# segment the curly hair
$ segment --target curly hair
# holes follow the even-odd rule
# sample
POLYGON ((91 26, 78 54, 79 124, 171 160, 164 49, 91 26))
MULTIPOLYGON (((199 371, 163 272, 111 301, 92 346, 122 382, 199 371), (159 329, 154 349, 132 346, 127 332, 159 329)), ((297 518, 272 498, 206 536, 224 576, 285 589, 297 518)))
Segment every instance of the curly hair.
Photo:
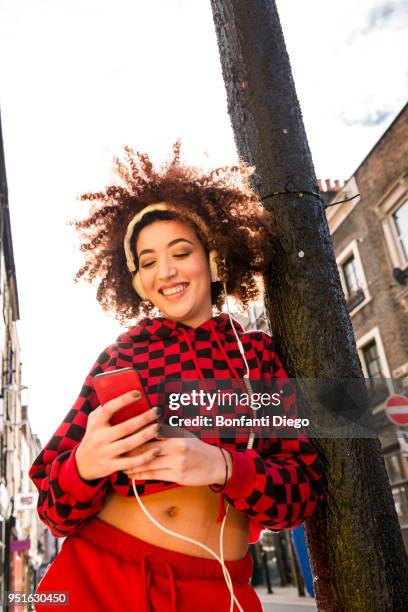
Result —
MULTIPOLYGON (((123 243, 127 227, 132 218, 147 205, 161 201, 170 203, 177 211, 155 211, 148 213, 136 224, 132 237, 132 245, 136 245, 137 234, 148 224, 156 220, 178 219, 192 226, 207 252, 214 247, 219 255, 217 263, 221 281, 225 281, 228 294, 233 295, 243 307, 247 308, 249 302, 259 297, 258 275, 264 273, 271 259, 274 234, 272 217, 249 187, 249 178, 255 169, 244 165, 220 167, 205 172, 196 167, 180 163, 181 142, 177 141, 173 146, 173 156, 167 163, 155 168, 147 153, 139 153, 125 145, 125 158, 114 157, 114 170, 119 180, 101 191, 82 194, 79 199, 92 202, 87 218, 76 220, 70 222, 80 234, 80 250, 84 253, 85 262, 73 278, 76 283, 81 278, 91 283, 99 279, 96 297, 103 309, 114 313, 117 320, 124 324, 144 314, 149 316, 155 307, 150 302, 144 301, 135 293, 127 267, 123 243), (209 233, 206 237, 199 227, 190 219, 199 216, 208 228, 209 233), (189 219, 188 212, 194 213, 189 219)), ((221 310, 224 302, 221 282, 212 283, 212 304, 221 310)))

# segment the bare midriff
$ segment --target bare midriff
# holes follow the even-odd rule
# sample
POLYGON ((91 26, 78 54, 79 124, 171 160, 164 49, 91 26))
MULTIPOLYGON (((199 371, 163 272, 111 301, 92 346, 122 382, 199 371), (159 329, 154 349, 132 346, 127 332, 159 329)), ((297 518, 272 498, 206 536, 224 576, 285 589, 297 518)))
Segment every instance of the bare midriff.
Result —
MULTIPOLYGON (((210 548, 219 555, 219 541, 221 522, 216 522, 219 511, 219 495, 212 492, 207 486, 183 486, 140 497, 142 502, 153 517, 166 528, 198 541, 210 548)), ((111 492, 107 497, 102 510, 98 513, 98 518, 123 531, 148 543, 173 551, 199 557, 212 558, 211 554, 194 544, 177 538, 162 531, 148 519, 140 507, 135 497, 125 497, 111 492)), ((246 555, 249 539, 249 519, 229 505, 223 537, 224 560, 240 560, 246 555)), ((229 504, 225 501, 226 509, 229 504)))

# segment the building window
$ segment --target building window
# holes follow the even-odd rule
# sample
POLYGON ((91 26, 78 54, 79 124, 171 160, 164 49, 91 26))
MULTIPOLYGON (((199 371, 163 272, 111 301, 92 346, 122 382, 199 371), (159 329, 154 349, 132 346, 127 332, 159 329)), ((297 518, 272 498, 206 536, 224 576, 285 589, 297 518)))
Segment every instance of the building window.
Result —
POLYGON ((371 300, 368 290, 363 268, 357 244, 357 240, 353 240, 340 254, 337 258, 337 262, 341 281, 347 304, 348 311, 353 315, 359 309, 371 300))
POLYGON ((391 484, 395 484, 408 479, 408 459, 399 453, 393 453, 395 454, 385 455, 385 462, 388 474, 391 484))
POLYGON ((347 288, 349 294, 352 294, 360 289, 360 284, 357 271, 355 258, 353 254, 346 262, 342 265, 345 278, 345 281, 347 288))
POLYGON ((375 340, 373 340, 363 348, 363 354, 368 374, 368 376, 370 379, 378 377, 382 375, 381 370, 381 364, 375 340))
POLYGON ((373 407, 384 401, 390 393, 390 390, 387 383, 387 377, 389 377, 389 373, 384 366, 383 346, 379 344, 380 340, 376 337, 378 334, 377 329, 375 334, 371 334, 362 342, 361 340, 357 343, 363 368, 367 382, 367 387, 370 399, 370 402, 373 407))
POLYGON ((396 233, 398 238, 402 253, 405 259, 405 262, 408 263, 408 200, 406 200, 392 215, 395 227, 396 233))
POLYGON ((346 295, 348 311, 352 310, 365 299, 365 297, 361 281, 359 274, 355 256, 351 255, 342 265, 345 285, 347 291, 346 295))
POLYGON ((401 293, 400 298, 404 308, 408 309, 408 288, 402 289, 405 285, 404 278, 401 274, 408 266, 408 171, 399 176, 383 195, 376 205, 377 212, 381 221, 390 257, 390 263, 394 273, 394 277, 401 286, 401 293))
POLYGON ((408 484, 406 483, 399 486, 392 487, 392 491, 394 499, 396 510, 400 524, 403 528, 404 527, 408 526, 408 484))

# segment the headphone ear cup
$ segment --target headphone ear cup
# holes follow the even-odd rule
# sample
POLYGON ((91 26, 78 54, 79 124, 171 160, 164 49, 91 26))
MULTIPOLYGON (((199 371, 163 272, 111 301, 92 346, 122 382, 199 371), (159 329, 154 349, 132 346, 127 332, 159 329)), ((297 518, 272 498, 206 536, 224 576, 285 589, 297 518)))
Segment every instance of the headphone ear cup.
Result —
POLYGON ((217 255, 217 251, 213 248, 209 253, 209 262, 210 272, 211 282, 219 282, 220 280, 218 273, 217 262, 216 263, 217 255))
POLYGON ((142 285, 139 272, 138 270, 137 273, 133 275, 132 284, 135 291, 139 296, 142 300, 146 300, 147 296, 142 285))

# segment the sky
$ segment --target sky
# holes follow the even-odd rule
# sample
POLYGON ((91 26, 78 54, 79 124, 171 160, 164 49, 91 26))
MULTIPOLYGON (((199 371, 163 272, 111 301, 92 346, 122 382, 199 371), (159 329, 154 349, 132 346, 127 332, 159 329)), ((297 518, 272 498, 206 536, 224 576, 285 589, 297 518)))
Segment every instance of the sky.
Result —
MULTIPOLYGON (((87 374, 100 352, 123 331, 117 320, 101 311, 92 286, 73 283, 73 276, 81 264, 75 233, 68 220, 86 215, 86 203, 77 202, 78 194, 110 184, 112 159, 127 144, 150 153, 157 162, 168 157, 177 137, 183 140, 183 159, 188 163, 212 166, 234 163, 237 157, 227 106, 209 0, 0 0, 0 102, 20 312, 18 326, 24 385, 28 386, 29 417, 34 430, 45 444, 73 404, 87 374)), ((408 56, 407 52, 408 0, 330 0, 276 0, 317 176, 322 179, 348 179, 407 101, 408 56)))

